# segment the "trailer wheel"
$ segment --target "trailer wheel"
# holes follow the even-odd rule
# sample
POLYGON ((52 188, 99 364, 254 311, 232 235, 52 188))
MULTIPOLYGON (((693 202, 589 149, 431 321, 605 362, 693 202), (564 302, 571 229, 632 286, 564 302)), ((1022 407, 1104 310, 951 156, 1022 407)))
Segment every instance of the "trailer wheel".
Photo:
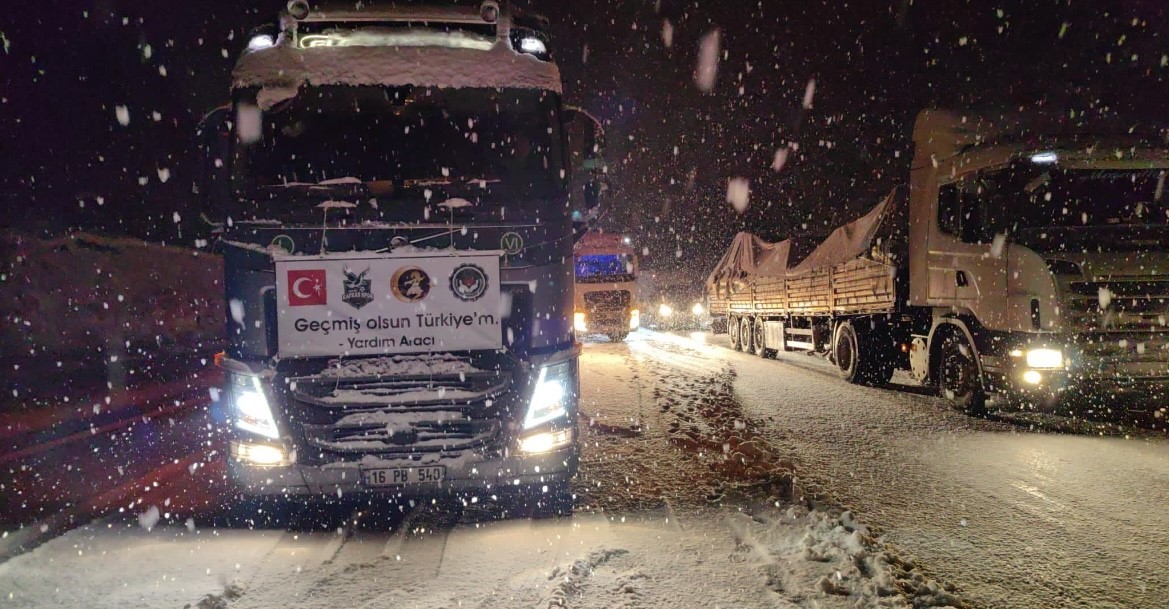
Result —
POLYGON ((620 331, 622 332, 613 332, 606 334, 611 343, 624 342, 628 335, 628 332, 620 331))
POLYGON ((750 317, 743 317, 739 325, 739 331, 741 347, 741 351, 748 353, 752 353, 755 349, 754 345, 752 323, 750 317))
POLYGON ((761 318, 757 318, 754 323, 753 336, 754 351, 757 356, 764 358, 771 358, 775 357, 776 351, 765 347, 765 333, 764 320, 761 318))
POLYGON ((740 325, 737 318, 731 315, 728 319, 728 332, 730 339, 732 349, 738 351, 742 350, 740 331, 740 325))
POLYGON ((840 377, 850 383, 861 384, 865 382, 861 363, 860 342, 856 331, 850 322, 842 322, 837 327, 835 339, 833 343, 833 358, 837 366, 840 377))
POLYGON ((939 386, 942 395, 956 408, 968 414, 979 416, 985 414, 986 395, 983 389, 975 352, 964 337, 956 332, 948 332, 942 340, 940 349, 939 386))

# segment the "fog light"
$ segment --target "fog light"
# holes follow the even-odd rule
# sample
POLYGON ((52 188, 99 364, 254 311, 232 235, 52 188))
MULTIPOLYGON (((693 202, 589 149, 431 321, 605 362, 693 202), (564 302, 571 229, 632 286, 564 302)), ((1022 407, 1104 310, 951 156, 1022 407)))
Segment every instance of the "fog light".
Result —
POLYGON ((242 442, 231 442, 231 456, 239 461, 245 462, 253 465, 266 466, 288 465, 290 462, 286 453, 282 448, 265 444, 257 444, 242 442))
POLYGON ((586 321, 586 314, 583 312, 574 312, 574 328, 577 333, 585 333, 589 330, 586 321))
POLYGON ((569 445, 572 441, 572 430, 568 429, 539 433, 520 439, 520 450, 525 453, 534 454, 549 452, 563 447, 569 445))
POLYGON ((640 314, 638 309, 632 309, 630 317, 629 330, 637 330, 640 325, 640 314))
POLYGON ((1042 376, 1040 372, 1033 370, 1029 370, 1023 373, 1023 380, 1027 383, 1033 385, 1039 385, 1042 381, 1042 376))

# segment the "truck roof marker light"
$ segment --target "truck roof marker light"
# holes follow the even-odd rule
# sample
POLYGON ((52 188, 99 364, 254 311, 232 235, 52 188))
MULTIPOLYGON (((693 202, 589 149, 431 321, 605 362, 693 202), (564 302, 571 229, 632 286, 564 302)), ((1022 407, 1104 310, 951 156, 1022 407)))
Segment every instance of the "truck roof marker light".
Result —
POLYGON ((1058 162, 1059 158, 1058 154, 1054 151, 1045 151, 1032 154, 1030 157, 1030 161, 1035 164, 1054 164, 1058 162))
POLYGON ((308 17, 310 12, 310 8, 308 2, 305 0, 291 0, 287 5, 287 10, 290 16, 298 20, 302 20, 308 17))
POLYGON ((488 0, 480 5, 480 16, 486 23, 493 23, 497 21, 500 9, 498 3, 491 0, 488 0))
POLYGON ((543 41, 536 37, 528 36, 530 37, 525 37, 520 40, 520 48, 521 52, 534 55, 547 55, 547 47, 543 41))
POLYGON ((248 52, 254 52, 270 48, 275 45, 275 40, 270 34, 260 34, 255 36, 248 42, 247 49, 248 52))

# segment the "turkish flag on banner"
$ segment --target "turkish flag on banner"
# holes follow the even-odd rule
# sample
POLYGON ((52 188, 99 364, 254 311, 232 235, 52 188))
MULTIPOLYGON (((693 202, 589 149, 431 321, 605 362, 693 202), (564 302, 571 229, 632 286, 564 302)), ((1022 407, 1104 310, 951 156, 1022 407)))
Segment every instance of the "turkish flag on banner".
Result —
POLYGON ((287 275, 288 294, 289 306, 323 305, 327 304, 326 271, 321 269, 319 270, 288 270, 287 275))

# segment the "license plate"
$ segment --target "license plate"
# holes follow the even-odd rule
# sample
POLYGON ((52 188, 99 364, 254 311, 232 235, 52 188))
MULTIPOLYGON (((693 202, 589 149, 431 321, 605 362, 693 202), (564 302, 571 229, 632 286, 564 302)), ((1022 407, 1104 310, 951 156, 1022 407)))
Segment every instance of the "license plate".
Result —
POLYGON ((441 466, 390 468, 367 469, 362 471, 363 483, 368 486, 394 486, 416 484, 434 483, 441 482, 445 477, 445 467, 441 466))

